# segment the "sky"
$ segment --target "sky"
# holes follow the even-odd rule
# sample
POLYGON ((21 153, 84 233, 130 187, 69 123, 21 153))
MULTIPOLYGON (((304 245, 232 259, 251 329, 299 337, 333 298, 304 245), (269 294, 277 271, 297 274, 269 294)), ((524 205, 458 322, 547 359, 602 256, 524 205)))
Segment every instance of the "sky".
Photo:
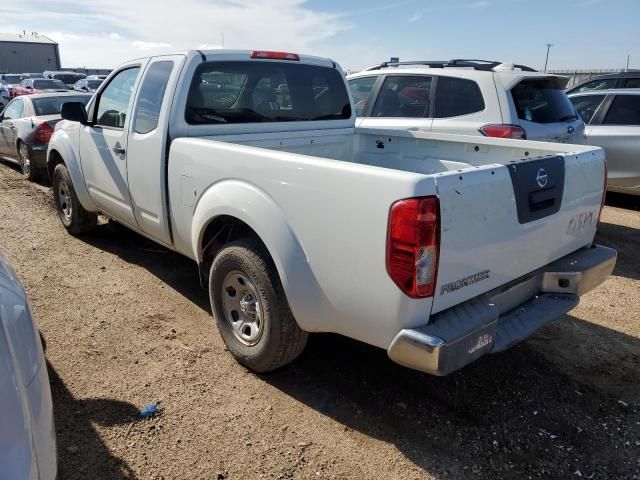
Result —
POLYGON ((0 33, 36 32, 47 35, 58 42, 63 67, 112 68, 132 58, 196 48, 270 49, 332 57, 346 70, 358 70, 396 56, 403 60, 445 60, 455 58, 478 58, 525 64, 539 69, 544 66, 547 44, 552 42, 549 59, 549 69, 622 68, 630 54, 630 68, 640 68, 640 0, 294 0, 31 0, 27 2, 4 2, 0 8, 0 33))

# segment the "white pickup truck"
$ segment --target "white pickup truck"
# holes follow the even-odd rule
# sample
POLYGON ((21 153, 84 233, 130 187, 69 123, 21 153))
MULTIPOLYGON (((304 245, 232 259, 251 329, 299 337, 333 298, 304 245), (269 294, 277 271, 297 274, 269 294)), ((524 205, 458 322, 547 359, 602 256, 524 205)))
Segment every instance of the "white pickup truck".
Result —
POLYGON ((98 212, 195 261, 210 294, 212 312, 225 343, 239 362, 258 372, 270 371, 293 360, 304 348, 309 332, 335 332, 386 349, 391 359, 405 366, 443 376, 486 354, 508 348, 577 305, 580 296, 605 280, 615 265, 616 251, 592 244, 603 201, 606 162, 601 148, 476 137, 355 128, 355 112, 342 70, 329 59, 279 52, 214 50, 138 59, 116 68, 87 105, 67 103, 49 145, 47 165, 60 218, 70 234, 82 234, 95 226, 98 212))

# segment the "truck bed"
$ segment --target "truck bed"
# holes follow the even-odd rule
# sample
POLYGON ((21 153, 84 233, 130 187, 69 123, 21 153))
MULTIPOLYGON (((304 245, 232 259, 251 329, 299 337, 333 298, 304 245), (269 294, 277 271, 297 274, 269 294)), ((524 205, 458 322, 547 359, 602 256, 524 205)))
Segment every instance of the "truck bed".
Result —
MULTIPOLYGON (((199 172, 193 181, 198 195, 215 183, 244 181, 256 188, 265 204, 273 203, 287 223, 264 226, 268 229, 287 229, 309 269, 302 275, 297 267, 278 266, 293 312, 305 330, 334 331, 386 348, 399 327, 427 324, 429 316, 501 286, 593 242, 602 195, 604 155, 601 148, 415 132, 345 129, 336 131, 266 133, 175 140, 171 147, 169 179, 199 172), (386 231, 390 206, 398 199, 436 194, 439 198, 441 223, 440 260, 434 298, 414 299, 401 295, 385 270, 386 231), (535 179, 538 162, 550 171, 549 187, 556 193, 551 206, 535 213, 527 210, 527 196, 535 179), (531 172, 533 177, 516 182, 510 170, 531 172), (354 305, 353 298, 369 298, 369 305, 354 305), (375 298, 397 298, 380 305, 375 298), (551 179, 554 168, 563 178, 551 179), (349 323, 341 322, 341 317, 349 317, 349 323), (356 241, 364 235, 367 241, 356 241)), ((177 233, 187 228, 184 214, 174 215, 177 233)), ((194 237, 175 240, 186 250, 195 248, 194 237)), ((186 209, 172 193, 172 213, 186 209)), ((282 241, 282 233, 274 233, 274 242, 282 241)), ((170 184, 170 192, 185 187, 170 184)), ((189 227, 195 209, 189 207, 189 227)))

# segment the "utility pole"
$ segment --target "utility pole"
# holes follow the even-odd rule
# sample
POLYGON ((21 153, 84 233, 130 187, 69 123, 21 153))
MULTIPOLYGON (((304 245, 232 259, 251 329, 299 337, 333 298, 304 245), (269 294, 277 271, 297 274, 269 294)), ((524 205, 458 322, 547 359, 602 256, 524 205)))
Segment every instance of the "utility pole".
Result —
POLYGON ((547 67, 548 63, 550 48, 555 45, 551 43, 548 43, 546 44, 547 48, 546 57, 544 69, 545 73, 547 71, 547 67))
POLYGON ((628 72, 629 70, 630 59, 630 55, 627 55, 626 65, 625 70, 626 71, 628 72))

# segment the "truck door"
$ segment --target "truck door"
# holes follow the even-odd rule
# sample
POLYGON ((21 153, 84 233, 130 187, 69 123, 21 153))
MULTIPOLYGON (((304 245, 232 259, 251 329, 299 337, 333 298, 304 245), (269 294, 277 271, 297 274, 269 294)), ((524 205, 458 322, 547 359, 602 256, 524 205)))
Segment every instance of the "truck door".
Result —
POLYGON ((90 124, 80 129, 80 154, 83 173, 89 193, 96 205, 108 215, 129 226, 137 228, 133 212, 127 179, 127 145, 133 94, 139 81, 139 75, 143 65, 139 63, 123 67, 118 73, 111 77, 106 86, 100 90, 90 108, 88 114, 90 124))
POLYGON ((133 212, 138 225, 146 233, 155 239, 166 244, 171 244, 167 203, 166 174, 165 161, 168 145, 167 141, 169 117, 173 95, 165 92, 173 92, 185 57, 181 55, 153 57, 146 66, 136 95, 132 117, 133 123, 128 141, 128 181, 132 199, 133 212))

